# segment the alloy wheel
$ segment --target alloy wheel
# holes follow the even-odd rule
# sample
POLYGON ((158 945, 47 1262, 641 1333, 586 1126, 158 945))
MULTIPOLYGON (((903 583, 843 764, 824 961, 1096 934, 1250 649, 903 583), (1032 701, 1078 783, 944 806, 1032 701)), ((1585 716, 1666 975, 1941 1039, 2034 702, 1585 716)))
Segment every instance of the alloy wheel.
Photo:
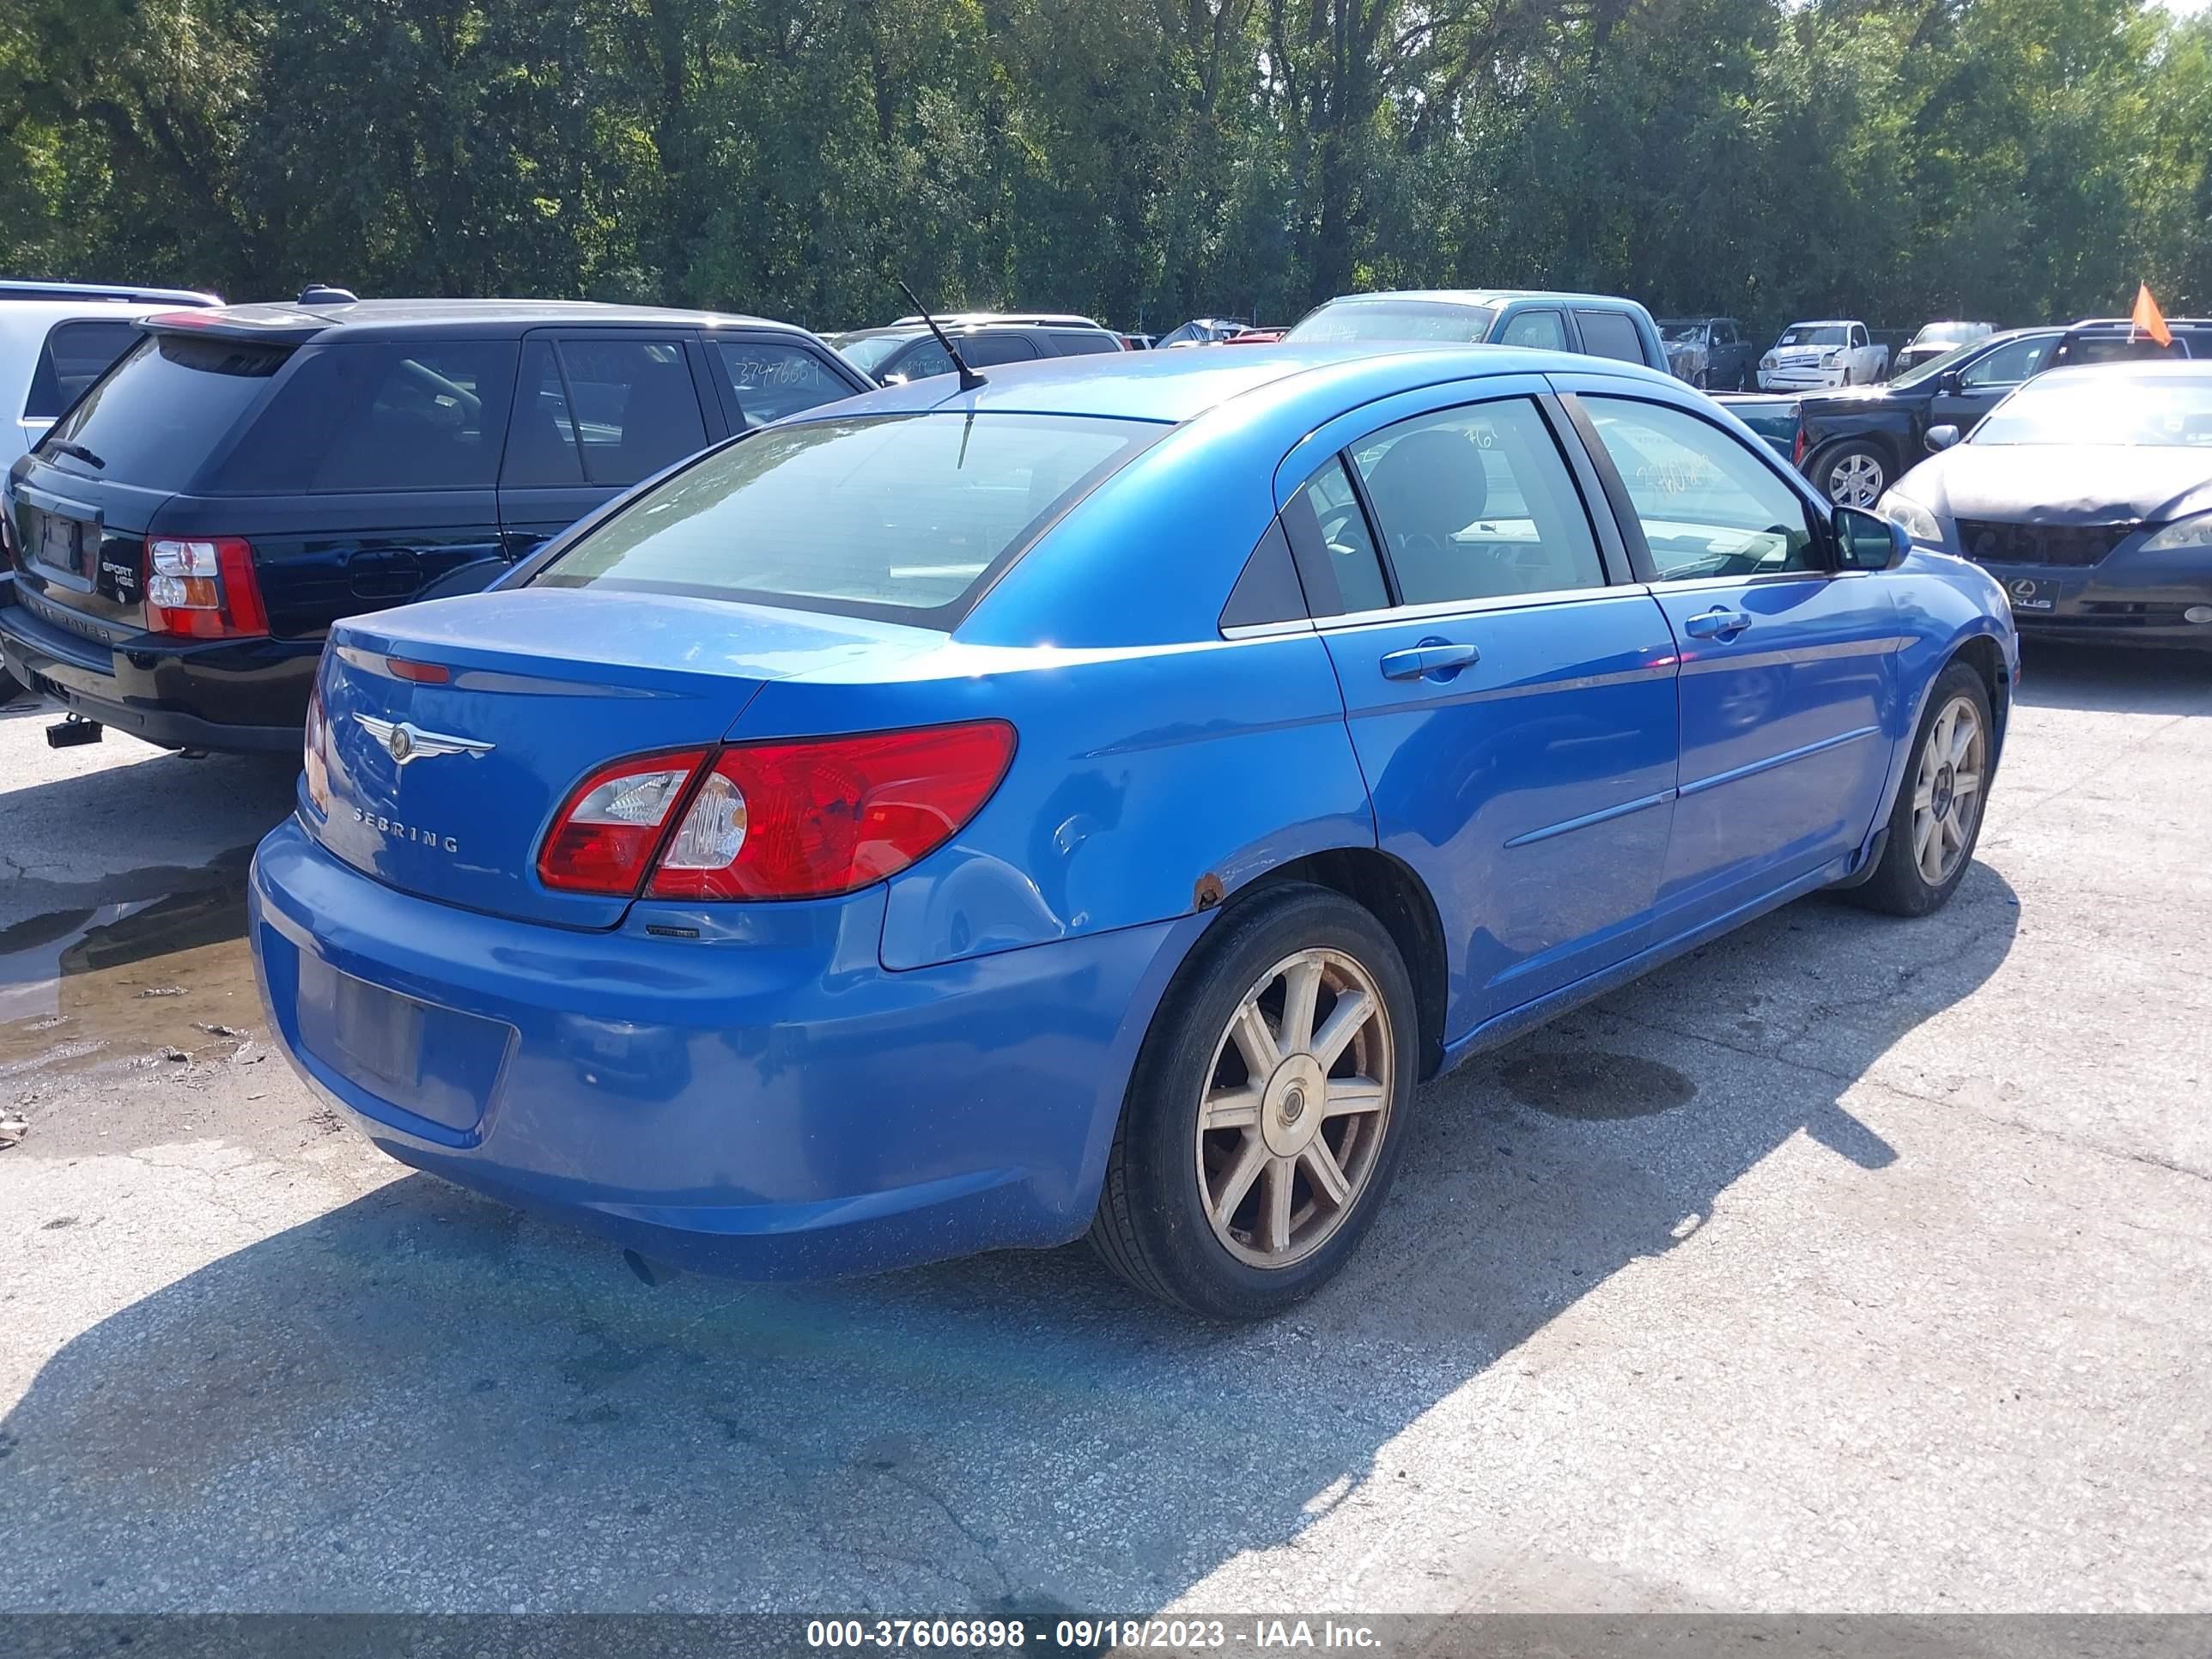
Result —
POLYGON ((1835 504, 1871 510, 1881 496, 1886 482, 1883 468, 1875 458, 1860 451, 1840 457, 1829 470, 1827 494, 1835 504))
POLYGON ((1922 877, 1930 886, 1941 886, 1956 870, 1970 842, 1981 804, 1985 772, 1986 744, 1982 720, 1971 698, 1954 696, 1936 716, 1922 750, 1913 788, 1912 856, 1922 877))
POLYGON ((1200 1200, 1218 1240, 1239 1261, 1262 1268, 1285 1268, 1322 1246, 1350 1217, 1372 1175, 1390 1125, 1395 1050, 1385 1001, 1368 970, 1342 951, 1317 948, 1298 951, 1272 966, 1246 993, 1217 1043, 1196 1118, 1200 1200))

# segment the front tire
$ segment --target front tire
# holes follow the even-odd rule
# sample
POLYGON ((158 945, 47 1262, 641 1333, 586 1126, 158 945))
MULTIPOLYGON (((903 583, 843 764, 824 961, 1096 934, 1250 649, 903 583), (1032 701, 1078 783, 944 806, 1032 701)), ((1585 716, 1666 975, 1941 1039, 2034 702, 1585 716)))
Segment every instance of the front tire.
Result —
POLYGON ((1090 1238, 1104 1261, 1140 1290, 1207 1317, 1232 1322, 1266 1318, 1306 1297, 1342 1268, 1379 1209, 1395 1172, 1418 1060, 1412 983, 1395 943, 1372 914, 1330 890, 1299 884, 1272 888, 1231 906, 1172 981, 1148 1032, 1132 1077, 1090 1238))
POLYGON ((1869 880, 1842 895, 1863 907, 1909 918, 1930 915, 1948 902, 1964 877, 1978 836, 1994 753, 1994 728, 1987 691, 1980 675, 1968 665, 1954 661, 1943 670, 1930 693, 1893 811, 1881 860, 1869 880))
POLYGON ((1808 472, 1814 484, 1832 503, 1871 511, 1891 482, 1891 463, 1886 453, 1875 445, 1862 441, 1845 441, 1820 453, 1808 472))

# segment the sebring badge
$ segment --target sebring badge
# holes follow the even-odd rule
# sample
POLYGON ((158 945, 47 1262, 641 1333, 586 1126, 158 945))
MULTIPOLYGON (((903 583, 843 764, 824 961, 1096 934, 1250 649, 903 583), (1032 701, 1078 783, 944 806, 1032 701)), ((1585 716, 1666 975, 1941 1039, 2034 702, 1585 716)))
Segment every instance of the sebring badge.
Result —
POLYGON ((354 720, 390 754, 395 763, 402 769, 415 759, 456 755, 480 756, 490 752, 495 746, 489 743, 425 731, 410 722, 392 722, 362 714, 355 714, 354 720))

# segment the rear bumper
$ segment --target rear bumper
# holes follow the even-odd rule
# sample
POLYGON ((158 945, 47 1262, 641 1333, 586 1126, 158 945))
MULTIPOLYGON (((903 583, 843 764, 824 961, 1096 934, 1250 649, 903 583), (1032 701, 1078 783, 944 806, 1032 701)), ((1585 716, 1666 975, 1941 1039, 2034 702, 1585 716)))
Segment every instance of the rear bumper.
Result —
POLYGON ((321 642, 273 639, 190 642, 141 635, 117 647, 81 637, 32 613, 7 589, 0 589, 0 658, 13 678, 71 712, 152 743, 171 747, 246 752, 296 751, 321 642))
POLYGON ((745 1278, 812 1277, 885 1269, 994 1248, 1065 1243, 1089 1225, 1127 1079, 1154 1006, 1205 915, 894 974, 879 965, 884 890, 821 902, 748 906, 743 932, 702 941, 648 936, 635 924, 585 933, 482 915, 387 889, 331 856, 293 819, 264 840, 249 884, 250 936, 274 1032, 301 1074, 392 1157, 505 1201, 580 1223, 650 1257, 745 1278))

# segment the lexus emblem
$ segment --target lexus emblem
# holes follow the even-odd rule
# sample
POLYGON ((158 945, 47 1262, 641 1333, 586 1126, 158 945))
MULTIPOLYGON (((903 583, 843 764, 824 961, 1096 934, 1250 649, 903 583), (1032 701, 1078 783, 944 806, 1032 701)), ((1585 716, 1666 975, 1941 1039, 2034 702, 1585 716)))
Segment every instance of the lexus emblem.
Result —
POLYGON ((2025 599, 2034 597, 2037 591, 2037 584, 2033 580, 2022 578, 2015 580, 2011 585, 2011 592, 2015 598, 2025 599))

